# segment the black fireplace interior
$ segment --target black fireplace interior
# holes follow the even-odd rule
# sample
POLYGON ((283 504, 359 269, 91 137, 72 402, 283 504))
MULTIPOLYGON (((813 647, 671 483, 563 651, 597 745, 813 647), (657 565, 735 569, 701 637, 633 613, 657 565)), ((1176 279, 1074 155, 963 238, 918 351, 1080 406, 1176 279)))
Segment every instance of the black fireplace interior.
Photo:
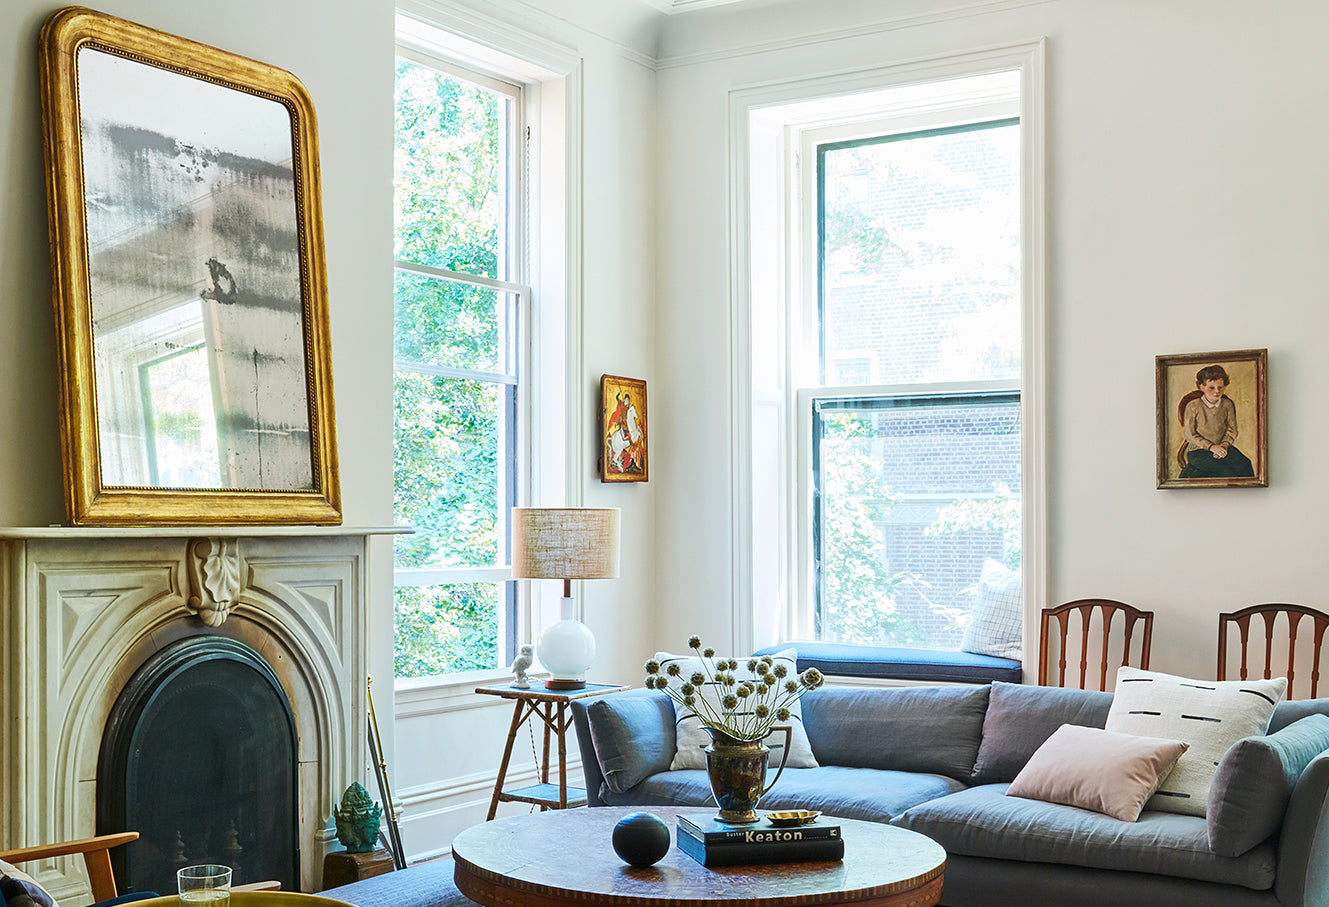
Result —
POLYGON ((278 879, 285 890, 299 890, 297 738, 290 704, 277 677, 263 658, 250 647, 223 637, 200 636, 172 644, 143 665, 118 697, 103 738, 98 771, 97 832, 139 830, 140 840, 112 853, 116 882, 121 892, 153 890, 168 895, 176 891, 175 873, 180 866, 216 862, 233 867, 233 883, 278 879))

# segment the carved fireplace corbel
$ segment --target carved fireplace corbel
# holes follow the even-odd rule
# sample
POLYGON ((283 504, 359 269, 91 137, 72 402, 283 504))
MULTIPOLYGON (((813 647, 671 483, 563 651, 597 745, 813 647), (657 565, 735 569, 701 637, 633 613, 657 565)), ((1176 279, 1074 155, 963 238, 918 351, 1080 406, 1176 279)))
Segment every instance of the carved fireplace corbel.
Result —
POLYGON ((197 616, 209 627, 217 627, 224 623, 244 588, 241 559, 236 538, 213 537, 189 541, 187 559, 190 593, 186 605, 190 613, 197 616))

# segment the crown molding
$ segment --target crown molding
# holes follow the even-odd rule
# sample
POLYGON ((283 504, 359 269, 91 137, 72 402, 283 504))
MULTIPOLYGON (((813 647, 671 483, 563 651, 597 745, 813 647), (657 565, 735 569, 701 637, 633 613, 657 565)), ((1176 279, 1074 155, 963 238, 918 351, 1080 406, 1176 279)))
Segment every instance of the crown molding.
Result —
MULTIPOLYGON (((1056 0, 974 0, 946 8, 919 14, 885 17, 871 21, 819 31, 801 33, 790 37, 733 46, 717 50, 675 54, 661 53, 656 60, 656 70, 690 66, 797 48, 815 44, 836 42, 853 38, 860 38, 893 31, 1049 3, 1056 0)), ((647 2, 696 3, 710 5, 733 2, 737 0, 641 0, 647 2)))

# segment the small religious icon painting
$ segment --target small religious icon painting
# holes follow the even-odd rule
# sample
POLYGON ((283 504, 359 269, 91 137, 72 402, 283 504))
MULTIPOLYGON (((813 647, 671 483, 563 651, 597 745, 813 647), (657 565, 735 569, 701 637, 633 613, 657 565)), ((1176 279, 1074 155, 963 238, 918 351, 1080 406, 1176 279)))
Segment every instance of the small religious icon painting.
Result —
POLYGON ((1157 433, 1157 488, 1268 487, 1266 393, 1267 349, 1161 356, 1156 357, 1157 433))
POLYGON ((648 482, 648 425, 646 381, 605 374, 601 380, 601 404, 600 461, 602 482, 648 482))

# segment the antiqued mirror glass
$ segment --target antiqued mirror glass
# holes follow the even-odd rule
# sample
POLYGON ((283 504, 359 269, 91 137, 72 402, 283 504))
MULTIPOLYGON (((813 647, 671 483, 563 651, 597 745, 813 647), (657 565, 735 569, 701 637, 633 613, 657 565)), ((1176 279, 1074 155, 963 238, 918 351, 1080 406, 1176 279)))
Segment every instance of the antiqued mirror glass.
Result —
POLYGON ((42 41, 43 109, 47 135, 56 308, 61 340, 67 499, 72 523, 339 522, 313 105, 296 78, 281 70, 84 9, 67 8, 49 18, 42 41))

